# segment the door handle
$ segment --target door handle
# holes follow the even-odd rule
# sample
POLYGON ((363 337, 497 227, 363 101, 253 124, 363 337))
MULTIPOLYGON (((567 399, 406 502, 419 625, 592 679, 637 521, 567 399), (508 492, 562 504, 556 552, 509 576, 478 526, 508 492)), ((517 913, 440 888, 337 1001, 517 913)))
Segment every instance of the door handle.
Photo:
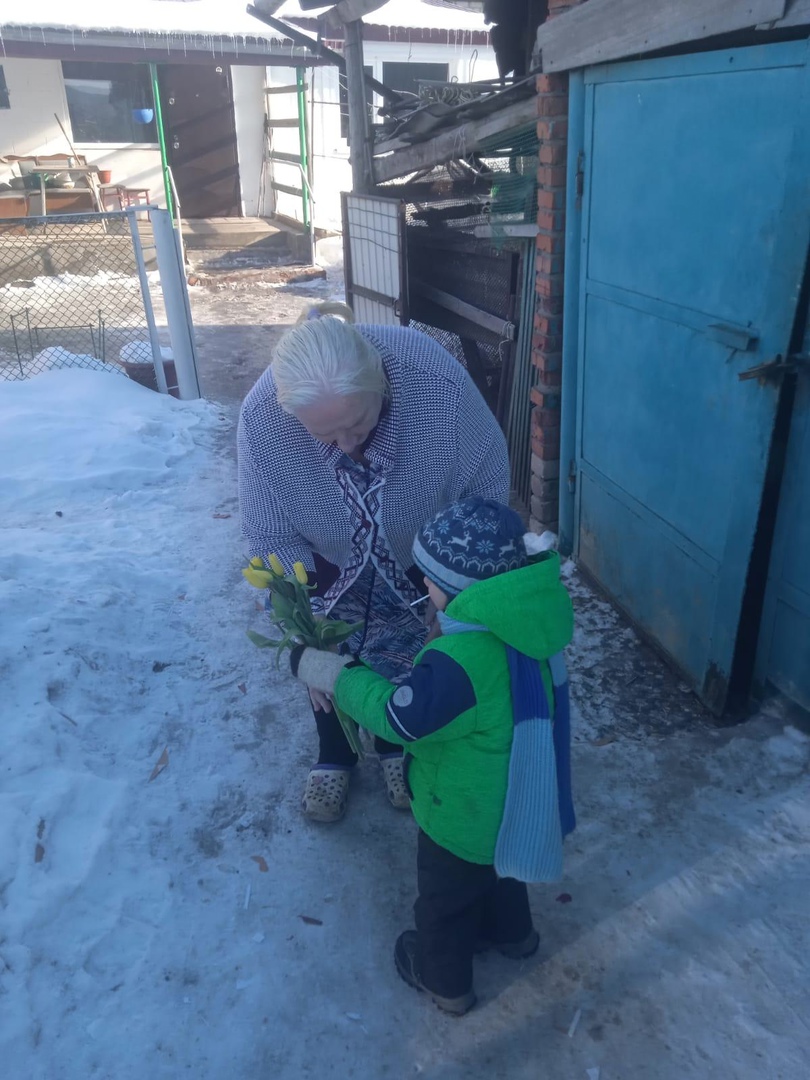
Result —
POLYGON ((773 359, 751 368, 738 374, 738 380, 743 381, 753 379, 778 379, 785 375, 797 373, 800 366, 807 363, 810 358, 810 354, 793 353, 785 357, 778 355, 773 359))

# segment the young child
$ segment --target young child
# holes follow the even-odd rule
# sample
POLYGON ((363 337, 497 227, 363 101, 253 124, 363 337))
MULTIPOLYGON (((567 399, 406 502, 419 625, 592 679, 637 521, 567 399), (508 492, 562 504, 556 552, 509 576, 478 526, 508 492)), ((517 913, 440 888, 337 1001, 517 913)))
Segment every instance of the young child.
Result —
POLYGON ((529 565, 519 515, 497 502, 476 496, 452 505, 423 527, 413 545, 413 556, 439 613, 442 633, 418 655, 408 680, 396 686, 351 658, 299 647, 291 656, 292 672, 309 686, 332 695, 339 708, 371 732, 406 747, 406 776, 418 825, 416 930, 400 934, 394 950, 398 972, 411 987, 426 991, 441 1009, 460 1016, 474 1006, 473 954, 491 945, 512 959, 531 956, 540 944, 529 909, 526 881, 554 880, 562 870, 562 837, 575 826, 570 794, 567 683, 560 652, 571 640, 573 625, 571 601, 559 578, 559 555, 548 552, 529 565))

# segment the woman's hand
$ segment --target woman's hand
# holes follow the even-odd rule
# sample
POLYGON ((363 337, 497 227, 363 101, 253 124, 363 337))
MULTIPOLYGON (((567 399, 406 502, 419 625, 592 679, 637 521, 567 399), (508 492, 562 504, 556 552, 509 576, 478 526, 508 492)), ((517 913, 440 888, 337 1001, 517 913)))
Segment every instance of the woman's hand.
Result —
POLYGON ((321 710, 327 713, 332 711, 332 700, 328 693, 309 687, 309 694, 312 705, 315 711, 321 710))

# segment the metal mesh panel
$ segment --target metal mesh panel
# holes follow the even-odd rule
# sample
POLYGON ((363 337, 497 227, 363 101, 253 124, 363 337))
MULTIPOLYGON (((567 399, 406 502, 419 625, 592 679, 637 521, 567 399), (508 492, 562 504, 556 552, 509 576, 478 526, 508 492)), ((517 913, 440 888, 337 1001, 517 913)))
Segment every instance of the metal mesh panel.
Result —
POLYGON ((23 379, 55 367, 98 368, 105 364, 124 373, 128 363, 134 376, 146 365, 152 366, 152 353, 129 220, 126 215, 116 213, 0 219, 0 379, 23 379))
POLYGON ((411 317, 418 327, 436 338, 455 356, 464 363, 488 404, 501 423, 506 415, 513 348, 516 275, 518 257, 514 251, 493 249, 491 242, 449 242, 437 231, 417 238, 409 228, 408 258, 411 317), (491 325, 483 326, 464 315, 463 310, 453 311, 431 297, 431 289, 446 291, 463 303, 492 316, 491 325))
MULTIPOLYGON (((477 153, 465 159, 436 166, 408 185, 407 225, 437 227, 452 230, 470 231, 477 226, 491 225, 495 231, 504 226, 535 223, 537 211, 538 140, 535 126, 492 136, 477 153), (442 197, 437 198, 437 191, 441 191, 442 197)), ((389 186, 393 194, 401 185, 393 183, 379 188, 382 194, 389 186)))
POLYGON ((492 412, 498 417, 503 367, 503 346, 487 346, 449 330, 443 329, 431 324, 412 319, 409 323, 411 327, 424 333, 438 342, 467 369, 492 412))
POLYGON ((402 198, 406 204, 408 281, 411 324, 434 338, 465 365, 506 433, 511 458, 515 495, 526 504, 530 496, 530 389, 535 379, 531 363, 531 341, 534 304, 534 235, 536 231, 538 142, 535 124, 494 135, 473 155, 437 166, 406 181, 380 186, 379 192, 402 198))
POLYGON ((403 293, 402 270, 402 255, 404 224, 402 218, 402 208, 399 200, 344 192, 342 206, 344 241, 344 270, 346 278, 347 297, 359 323, 398 325, 407 314, 403 293))

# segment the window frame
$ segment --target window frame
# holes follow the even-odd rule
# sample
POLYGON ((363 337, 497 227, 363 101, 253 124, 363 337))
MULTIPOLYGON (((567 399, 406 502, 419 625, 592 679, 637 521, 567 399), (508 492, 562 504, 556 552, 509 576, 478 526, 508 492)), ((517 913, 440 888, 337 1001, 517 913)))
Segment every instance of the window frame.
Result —
MULTIPOLYGON (((405 88, 395 86, 391 84, 386 76, 386 69, 391 67, 404 68, 441 68, 445 70, 444 79, 435 79, 434 81, 450 82, 450 61, 416 60, 382 60, 382 82, 396 90, 400 90, 404 92, 405 88)), ((408 92, 416 93, 416 89, 408 92)), ((417 81, 414 77, 414 86, 417 81)))
MULTIPOLYGON (((77 132, 70 106, 69 83, 78 81, 102 83, 115 81, 113 79, 90 75, 67 74, 66 65, 94 69, 107 68, 111 77, 123 67, 139 70, 142 78, 140 89, 151 95, 151 82, 148 63, 117 64, 107 61, 63 60, 60 63, 68 123, 69 123, 74 147, 90 150, 125 150, 129 149, 148 150, 159 149, 155 115, 148 125, 142 125, 149 137, 140 140, 132 138, 119 141, 87 139, 81 131, 77 132)), ((129 108, 130 112, 137 107, 135 95, 137 85, 134 78, 129 88, 131 93, 129 108)), ((153 109, 152 103, 142 107, 153 109)))

